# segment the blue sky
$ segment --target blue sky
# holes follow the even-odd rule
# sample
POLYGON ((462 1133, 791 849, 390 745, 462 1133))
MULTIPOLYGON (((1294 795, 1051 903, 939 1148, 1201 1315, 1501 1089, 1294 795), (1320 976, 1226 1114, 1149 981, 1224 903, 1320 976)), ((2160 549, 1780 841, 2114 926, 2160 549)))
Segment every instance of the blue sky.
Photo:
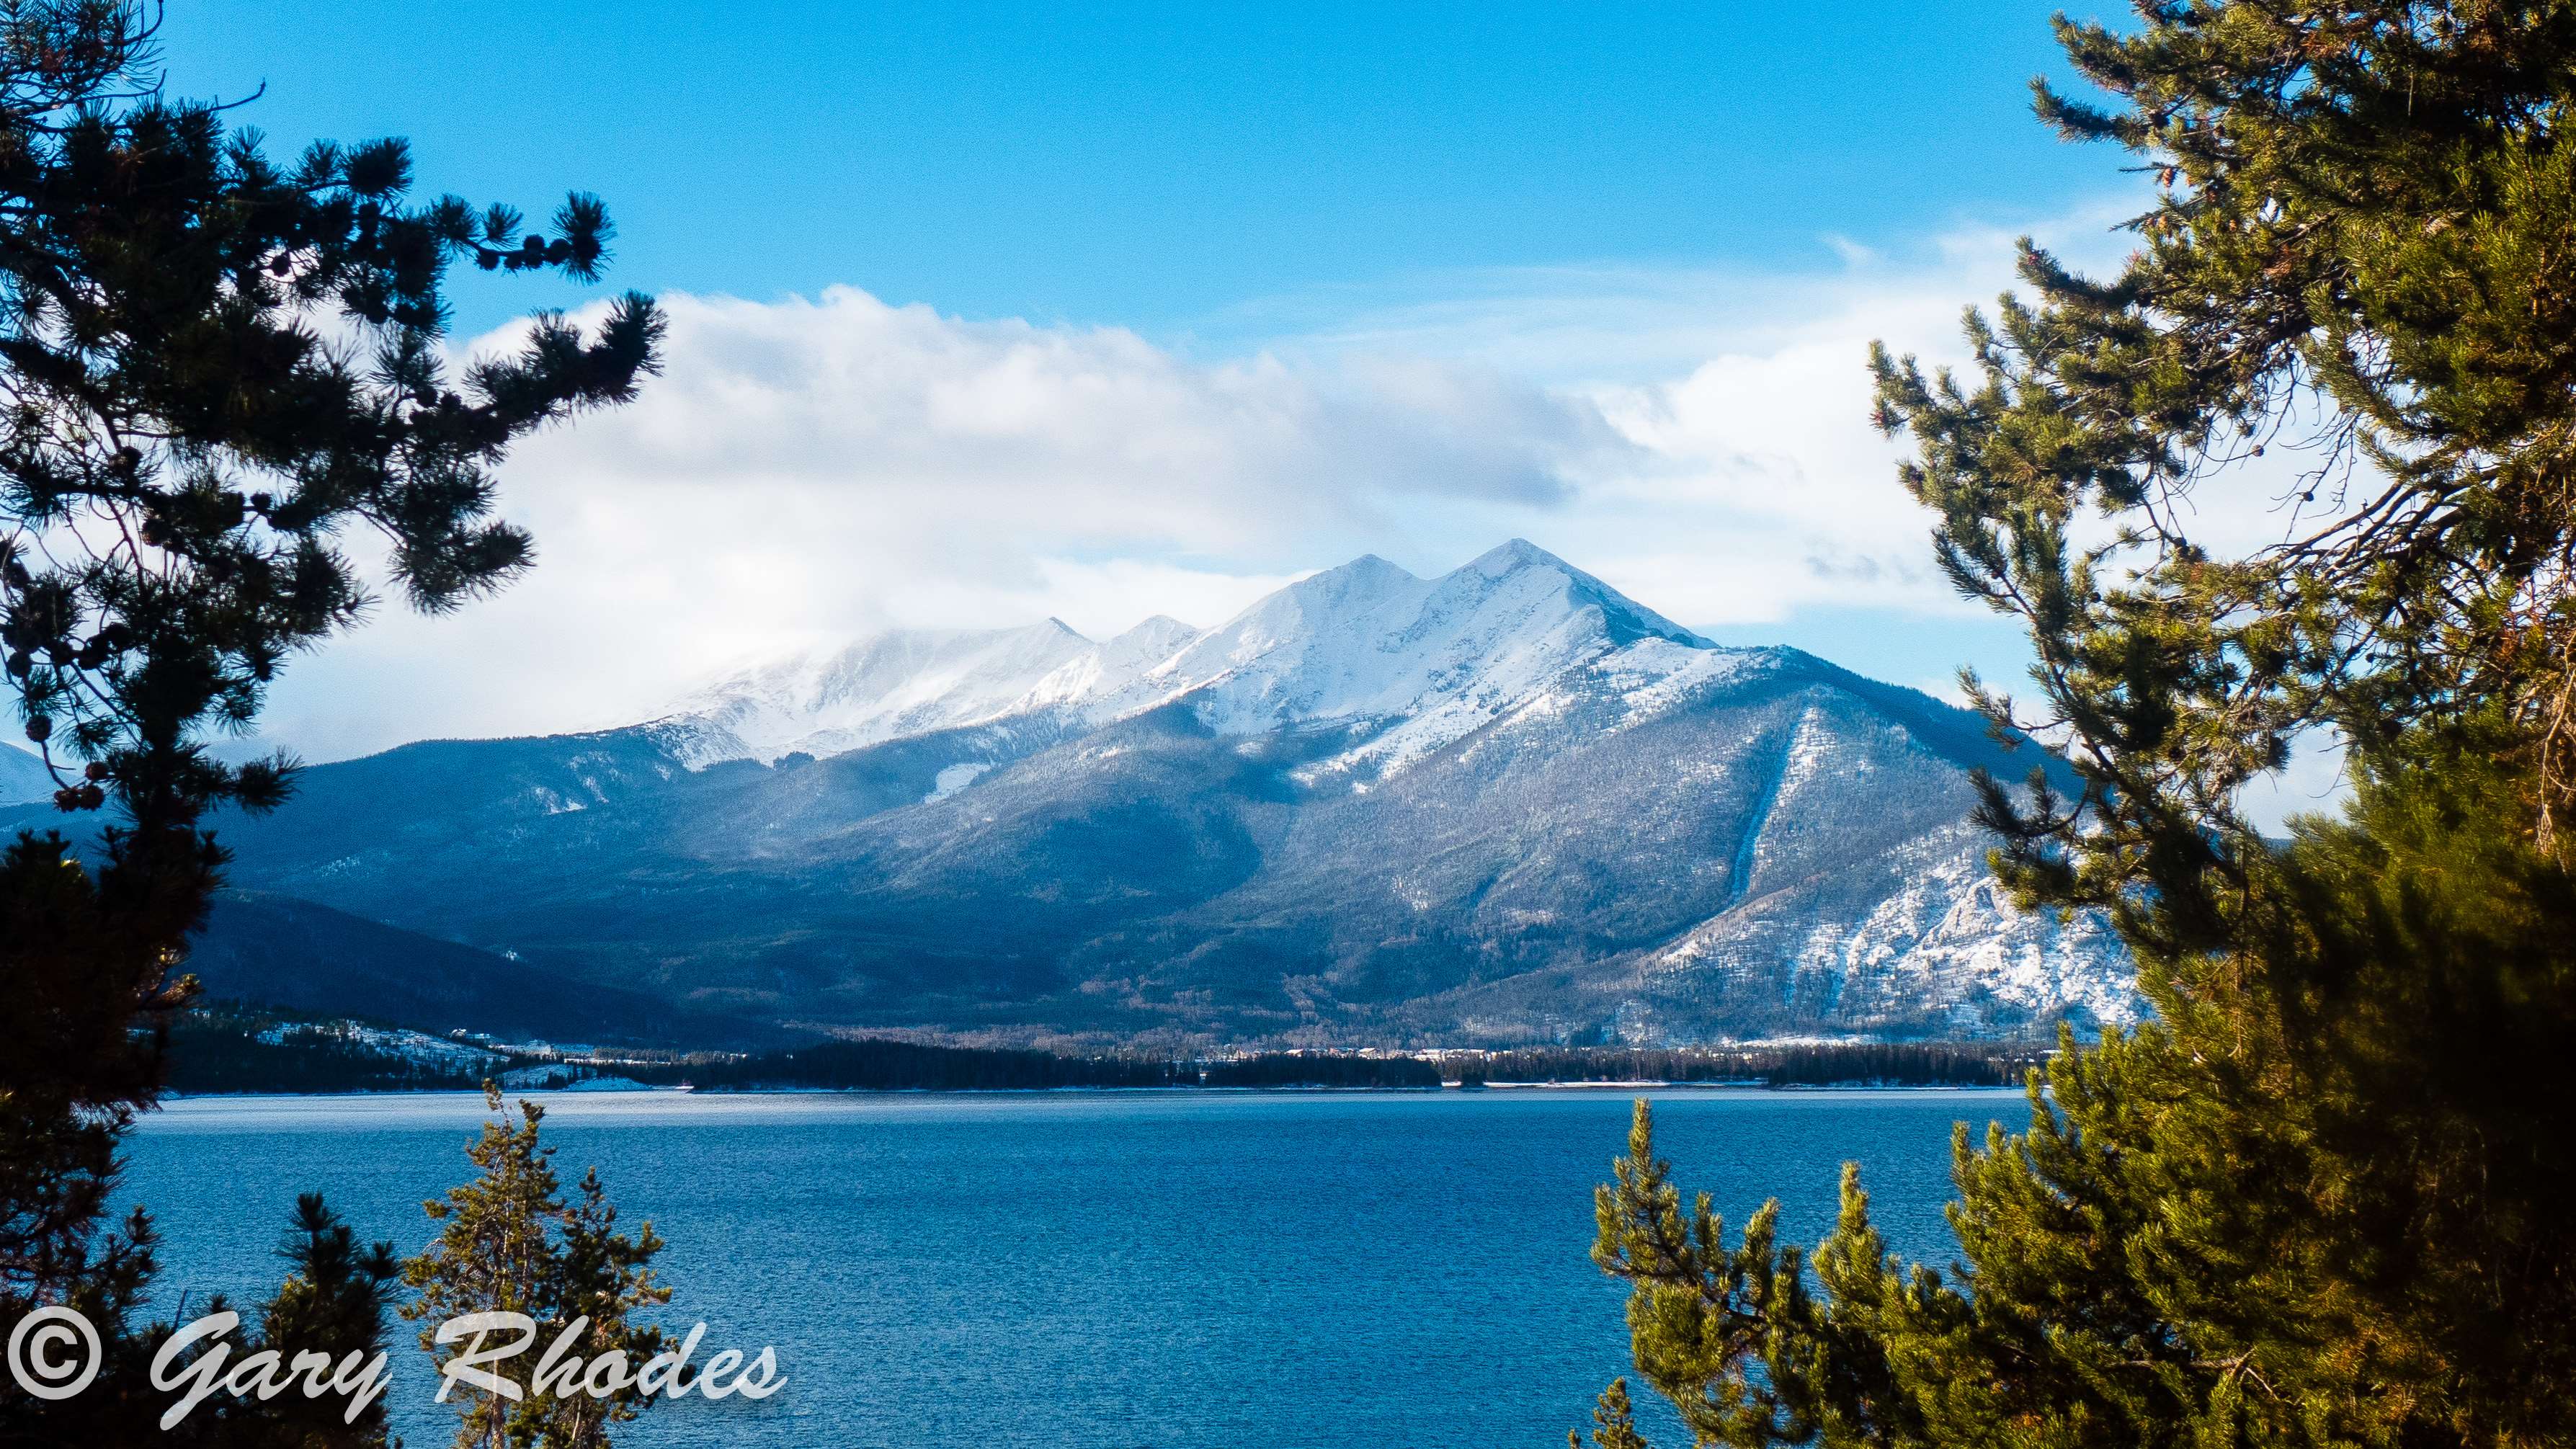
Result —
MULTIPOLYGON (((474 198, 538 202, 575 183, 608 196, 623 227, 617 283, 762 298, 840 283, 970 316, 1118 323, 1162 336, 1191 335, 1245 300, 1489 268, 1611 262, 1659 266, 1822 261, 1828 234, 1887 248, 1956 222, 2050 215, 2103 182, 2110 157, 2058 145, 2027 117, 2026 80, 2056 65, 2044 4, 2013 0, 1924 0, 1900 4, 1356 4, 1037 6, 596 3, 180 1, 169 11, 166 60, 175 91, 228 98, 269 87, 241 116, 287 147, 317 137, 411 136, 427 182, 474 198)), ((466 323, 496 322, 524 292, 486 285, 467 294, 466 323)))
MULTIPOLYGON (((675 319, 669 370, 636 407, 534 441, 506 472, 507 510, 539 532, 541 569, 502 598, 429 625, 394 611, 294 671, 272 702, 271 737, 325 759, 431 734, 530 732, 628 722, 747 658, 897 624, 1002 625, 1054 614, 1099 635, 1160 611, 1208 625, 1285 579, 1371 551, 1427 574, 1524 535, 1723 642, 1792 642, 1879 677, 1941 690, 1961 662, 2009 679, 2023 654, 2013 629, 1956 601, 1930 569, 1925 522, 1891 477, 1896 450, 1865 428, 1867 342, 1955 356, 1958 312, 2009 285, 2012 237, 2027 231, 2098 267, 2124 250, 2112 226, 2141 199, 2116 152, 2060 144, 2029 116, 2029 77, 2061 72, 2043 4, 1990 0, 1828 5, 866 5, 174 0, 164 35, 170 89, 229 100, 283 152, 316 137, 410 136, 425 187, 544 212, 570 186, 606 196, 621 230, 609 284, 662 294, 675 319)), ((459 347, 536 305, 579 307, 579 291, 468 272, 457 281, 459 347)))

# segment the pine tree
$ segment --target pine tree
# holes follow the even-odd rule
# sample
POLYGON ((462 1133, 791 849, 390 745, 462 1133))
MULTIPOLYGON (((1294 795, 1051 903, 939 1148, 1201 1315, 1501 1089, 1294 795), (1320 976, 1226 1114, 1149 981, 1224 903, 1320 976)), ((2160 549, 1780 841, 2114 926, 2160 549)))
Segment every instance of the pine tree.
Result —
MULTIPOLYGON (((1595 1427, 1591 1435, 1592 1449, 1646 1449, 1646 1442, 1634 1428, 1632 1407, 1625 1379, 1614 1379, 1602 1393, 1594 1413, 1595 1427)), ((1569 1449, 1585 1449, 1581 1432, 1569 1430, 1568 1436, 1569 1449)))
POLYGON ((636 1311, 668 1301, 670 1291, 655 1281, 649 1265, 664 1245, 647 1221, 634 1238, 615 1231, 616 1210, 607 1200, 595 1167, 586 1172, 571 1205, 561 1197, 550 1148, 540 1142, 541 1106, 522 1101, 518 1126, 508 1122, 499 1088, 486 1084, 487 1106, 498 1116, 467 1151, 480 1175, 424 1208, 443 1227, 429 1250, 403 1264, 403 1278, 418 1294, 401 1311, 406 1318, 427 1321, 420 1342, 444 1363, 470 1350, 472 1342, 438 1343, 438 1325, 461 1315, 492 1312, 522 1313, 538 1325, 534 1345, 502 1371, 526 1391, 519 1400, 488 1393, 461 1403, 458 1449, 541 1443, 552 1449, 605 1449, 609 1425, 633 1419, 648 1398, 634 1378, 665 1345, 660 1330, 633 1322, 636 1311), (567 1341, 565 1357, 592 1363, 609 1354, 623 1356, 625 1385, 601 1397, 582 1391, 579 1379, 538 1382, 546 1350, 567 1341))
MULTIPOLYGON (((174 1437, 222 1449, 382 1449, 387 1442, 387 1418, 380 1376, 370 1383, 386 1349, 388 1315, 400 1271, 389 1242, 360 1248, 352 1229, 327 1208, 319 1194, 301 1194, 278 1255, 290 1265, 287 1278, 246 1329, 226 1337, 228 1369, 261 1352, 275 1352, 282 1367, 292 1372, 301 1355, 317 1355, 329 1362, 329 1370, 296 1373, 296 1385, 271 1398, 243 1400, 224 1393, 208 1399, 182 1420, 174 1437), (305 1393, 304 1386, 318 1378, 341 1392, 305 1393)), ((164 1413, 168 1405, 145 1402, 143 1413, 164 1413)), ((219 1298, 204 1307, 210 1313, 225 1308, 219 1298)))
POLYGON ((450 265, 595 280, 612 231, 597 199, 573 194, 539 231, 505 205, 476 209, 455 197, 415 200, 412 158, 401 140, 316 145, 281 164, 220 108, 166 98, 153 71, 155 10, 134 0, 0 0, 0 663, 26 737, 55 775, 55 804, 73 821, 104 820, 92 839, 29 833, 0 849, 0 1186, 0 1322, 40 1302, 77 1306, 113 1340, 100 1386, 64 1405, 35 1403, 0 1375, 0 1441, 63 1442, 110 1405, 142 1401, 131 1380, 146 1356, 128 1323, 153 1268, 148 1219, 105 1222, 122 1132, 158 1095, 166 1023, 195 990, 183 962, 226 859, 204 822, 215 808, 274 809, 290 791, 292 760, 227 764, 206 749, 209 736, 250 726, 284 662, 361 619, 371 586, 337 540, 359 526, 384 544, 391 584, 416 608, 439 613, 503 584, 531 563, 531 540, 494 516, 493 470, 517 438, 579 412, 626 402, 654 367, 663 320, 648 299, 627 294, 592 329, 540 312, 519 349, 448 374, 442 282, 450 265))
POLYGON ((2128 34, 2060 21, 2069 59, 2119 104, 2106 109, 2038 87, 2038 112, 2067 136, 2126 147, 2161 188, 2120 276, 2096 282, 2025 244, 2023 298, 1969 319, 1970 379, 1876 353, 1878 425, 1914 440, 1903 480, 1939 517, 1935 548, 1955 583, 2028 627, 2039 709, 1967 682, 2000 730, 2063 742, 2080 791, 1979 781, 1999 871, 2027 903, 2108 911, 2136 954, 2155 1020, 2087 1047, 2071 1039, 2030 1089, 2031 1129, 1956 1139, 1958 1264, 1948 1273, 1891 1257, 1847 1168, 1839 1222, 1811 1253, 1780 1241, 1768 1206, 1732 1235, 1704 1195, 1686 1209, 1641 1104, 1628 1152, 1599 1196, 1596 1262, 1634 1285, 1629 1314, 1637 1368, 1703 1442, 1743 1445, 2535 1445, 2576 1443, 2576 1117, 2557 1076, 2576 1029, 2576 889, 2568 827, 2576 786, 2576 158, 2576 4, 2156 0, 2128 34), (2352 803, 2269 841, 2237 809, 2238 792, 2315 731, 2345 746, 2352 803), (2280 498, 2283 543, 2234 553, 2192 535, 2188 500, 2231 488, 2280 498))

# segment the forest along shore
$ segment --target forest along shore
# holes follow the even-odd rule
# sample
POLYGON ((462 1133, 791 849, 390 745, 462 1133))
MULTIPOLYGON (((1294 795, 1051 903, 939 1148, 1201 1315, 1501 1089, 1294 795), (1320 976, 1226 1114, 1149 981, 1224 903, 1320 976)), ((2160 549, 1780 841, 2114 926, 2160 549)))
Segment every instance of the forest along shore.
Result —
POLYGON ((1082 1054, 872 1038, 824 1041, 762 1053, 689 1052, 498 1040, 476 1033, 435 1034, 382 1023, 300 1017, 234 1005, 189 1012, 172 1030, 170 1089, 175 1096, 475 1090, 487 1080, 511 1090, 890 1091, 1176 1090, 1404 1090, 1542 1088, 1925 1086, 2017 1087, 2053 1050, 2030 1042, 1814 1042, 1673 1048, 1535 1047, 1500 1049, 1217 1051, 1183 1056, 1138 1050, 1082 1054))

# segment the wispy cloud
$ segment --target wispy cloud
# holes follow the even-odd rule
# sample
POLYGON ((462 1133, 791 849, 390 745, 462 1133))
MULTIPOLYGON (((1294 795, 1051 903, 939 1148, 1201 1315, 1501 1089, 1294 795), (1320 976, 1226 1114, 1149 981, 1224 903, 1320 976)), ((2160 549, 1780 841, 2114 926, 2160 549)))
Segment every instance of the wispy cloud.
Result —
POLYGON ((539 538, 539 568, 498 598, 432 622, 386 610, 371 626, 294 669, 271 702, 268 735, 325 758, 433 734, 513 733, 622 722, 647 714, 700 678, 753 657, 894 625, 999 625, 1055 614, 1088 631, 1113 632, 1157 611, 1213 622, 1294 574, 1376 545, 1414 520, 1469 508, 1544 515, 1570 505, 1581 480, 1648 462, 1589 399, 1461 360, 1375 354, 1290 358, 1264 352, 1197 362, 1121 329, 964 321, 837 287, 818 298, 770 303, 671 295, 667 366, 637 404, 531 439, 504 469, 505 510, 539 538))
MULTIPOLYGON (((2011 233, 1966 227, 1900 255, 1819 249, 1816 270, 1766 275, 1636 267, 1526 269, 1411 280, 1408 293, 1273 300, 1227 319, 1238 344, 1150 340, 1126 329, 962 320, 843 288, 773 303, 673 295, 668 367, 637 405, 535 438, 505 469, 506 511, 538 534, 540 567, 506 594, 435 622, 386 614, 287 675, 269 716, 271 736, 325 758, 428 735, 526 732, 626 722, 744 660, 898 624, 1001 625, 1053 614, 1098 635, 1158 612, 1210 624, 1294 574, 1373 550, 1420 570, 1446 568, 1515 533, 1535 538, 1673 617, 1701 626, 1779 621, 1813 605, 1953 616, 1961 608, 1928 566, 1924 518, 1893 481, 1896 448, 1867 429, 1866 344, 1952 356, 1960 309, 2010 285, 2011 233)), ((2099 255, 2114 207, 2053 225, 2099 255)))

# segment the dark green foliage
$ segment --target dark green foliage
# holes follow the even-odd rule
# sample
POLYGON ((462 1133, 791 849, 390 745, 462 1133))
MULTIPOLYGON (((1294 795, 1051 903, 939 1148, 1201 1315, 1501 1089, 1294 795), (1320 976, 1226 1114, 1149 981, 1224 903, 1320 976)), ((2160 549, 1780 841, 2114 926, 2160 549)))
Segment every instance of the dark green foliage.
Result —
POLYGON ((2264 863, 2245 953, 2158 969, 2162 1021, 2056 1060, 2043 1096, 2034 1077, 2032 1132, 1957 1141, 1962 1279, 1891 1261, 1870 1223, 1856 1175, 1846 1177, 1842 1221, 1811 1258, 1773 1241, 1767 1207, 1733 1244, 1705 1201, 1688 1213, 1653 1149, 1644 1107, 1617 1182, 1601 1192, 1599 1260, 1640 1289, 1630 1309, 1640 1372, 1722 1443, 2037 1444, 2168 1442, 2187 1432, 2244 1444, 2560 1443, 2576 1423, 2576 1248, 2562 1205, 2576 1192, 2576 1139, 2563 1097, 2565 1043, 2576 1035, 2576 880, 2489 825, 2510 790, 2457 788, 2417 792, 2369 786, 2349 822, 2308 822, 2290 848, 2264 863))
POLYGON ((105 1204, 115 1182, 115 1145, 134 1112, 149 1103, 158 1086, 158 1034, 132 1029, 138 1017, 151 1026, 171 996, 140 963, 159 964, 161 918, 132 904, 134 896, 157 894, 119 842, 96 874, 76 865, 61 838, 24 836, 0 851, 0 997, 9 1003, 7 1031, 0 1031, 0 1315, 32 1300, 88 1285, 110 1306, 128 1302, 148 1264, 143 1233, 101 1237, 105 1204))
POLYGON ((2576 1026, 2576 878, 2569 874, 2576 509, 2576 221, 2576 5, 2525 0, 2424 4, 2149 0, 2132 34, 2060 22, 2067 53, 2117 110, 2040 92, 2040 113, 2067 134, 2128 147, 2165 189, 2120 277, 2096 283, 2031 250, 2022 271, 2035 296, 1968 324, 1979 376, 1968 383, 1878 355, 1879 424, 1915 440, 1905 482, 1941 516, 1936 544, 1955 582, 2029 627, 2043 711, 1984 696, 1992 719, 2066 741, 2080 790, 1984 788, 2001 872, 2029 900, 2108 907, 2137 954, 2155 1022, 2061 1054, 2031 1080, 2032 1130, 1956 1142, 1958 1263, 1948 1273, 1891 1259, 1848 1170, 1839 1224, 1811 1253, 1777 1242, 1769 1206, 1731 1236, 1704 1196, 1686 1210, 1640 1108, 1629 1151, 1598 1198, 1597 1262, 1635 1286, 1629 1316, 1638 1369, 1704 1442, 1743 1445, 2563 1445, 2576 1441, 2576 1120, 2562 1077, 2576 1026), (2353 803, 2274 844, 2239 816, 2235 793, 2319 725, 2349 744, 2353 803), (2189 536, 2190 495, 2224 487, 2279 497, 2283 543, 2230 557, 2189 536))
POLYGON ((2482 0, 2459 4, 2153 1, 2134 36, 2061 21, 2059 38, 2082 73, 2122 103, 2109 112, 2040 87, 2039 112, 2068 137, 2117 142, 2164 188, 2118 278, 2095 282, 2026 247, 2022 273, 2037 302, 2005 298, 1994 320, 1970 316, 1971 380, 1876 353, 1878 423, 1917 442, 1903 480, 1941 519, 1935 543, 1956 584, 2030 625, 2044 709, 2024 719, 2004 697, 1978 693, 1994 718, 2068 735, 2083 791, 2070 805, 2101 833, 2076 837, 2056 801, 1988 796, 2016 880, 2128 910, 2147 883, 2164 909, 2127 923, 2184 947, 2207 946, 2208 893, 2230 888, 2233 862, 2263 848, 2233 808, 2236 787, 2278 764, 2302 730, 2330 726, 2374 770, 2461 748, 2506 752, 2522 774, 2523 828, 2549 849, 2574 787, 2576 627, 2576 288, 2576 155, 2560 142, 2576 68, 2576 10, 2552 0, 2482 0), (2192 535, 2192 497, 2216 488, 2278 500, 2277 544, 2231 557, 2192 535))
MULTIPOLYGON (((626 401, 653 365, 661 322, 648 300, 628 295, 590 337, 550 313, 537 317, 517 354, 479 359, 451 380, 440 352, 443 271, 457 258, 536 257, 587 281, 605 257, 606 216, 594 199, 574 197, 557 216, 558 238, 520 237, 508 208, 477 212, 455 197, 411 201, 411 164, 402 141, 315 147, 281 166, 212 108, 117 92, 148 62, 148 31, 128 6, 12 5, 45 24, 92 27, 77 45, 96 57, 88 91, 43 94, 0 116, 0 188, 10 205, 9 248, 0 269, 0 353, 11 383, 0 416, 0 634, 30 737, 56 766, 66 810, 119 801, 139 827, 180 828, 218 801, 263 808, 283 797, 285 762, 223 766, 196 746, 204 730, 246 725, 285 658, 359 619, 369 592, 335 539, 350 524, 371 528, 389 548, 393 581, 414 606, 438 612, 507 581, 534 557, 529 537, 493 517, 492 467, 517 437, 578 410, 626 401)), ((5 64, 45 74, 44 59, 11 52, 5 64)))
MULTIPOLYGON (((420 1343, 443 1361, 469 1351, 472 1343, 438 1344, 437 1325, 466 1314, 515 1311, 536 1321, 538 1354, 573 1330, 571 1354, 587 1360, 623 1353, 631 1375, 665 1346, 660 1330, 634 1323, 633 1313, 667 1302, 671 1292, 657 1283, 649 1265, 664 1245, 647 1221, 633 1238, 621 1233, 595 1168, 585 1174, 574 1201, 566 1202, 540 1134, 543 1108, 522 1101, 518 1125, 510 1124, 499 1088, 486 1084, 487 1106, 496 1115, 467 1153, 479 1176, 423 1207, 442 1228, 431 1248, 402 1265, 402 1277, 419 1295, 400 1310, 405 1318, 424 1322, 420 1343)), ((519 1400, 476 1392, 459 1403, 458 1447, 542 1444, 552 1449, 607 1449, 609 1426, 632 1419, 649 1399, 630 1385, 605 1396, 538 1388, 532 1368, 516 1363, 513 1375, 526 1392, 519 1400)))
MULTIPOLYGON (((267 810, 287 795, 290 761, 224 764, 206 750, 209 734, 248 727, 283 661, 362 617, 370 589, 338 540, 363 526, 388 553, 391 581, 415 607, 439 611, 505 582, 531 560, 527 536, 493 517, 493 467, 516 438, 580 411, 625 401, 653 368, 662 322, 649 300, 628 295, 591 332, 540 314, 519 350, 445 373, 441 279, 454 261, 594 278, 610 231, 596 201, 572 197, 545 238, 527 238, 506 208, 475 212, 453 197, 416 201, 403 142, 316 146, 281 164, 216 108, 166 99, 151 71, 154 11, 128 0, 0 0, 0 673, 70 815, 109 813, 84 862, 56 835, 23 835, 0 855, 0 998, 11 1005, 0 1054, 0 1321, 39 1301, 80 1306, 111 1340, 108 1373, 78 1403, 134 1406, 144 1346, 126 1322, 150 1268, 148 1223, 102 1231, 118 1135, 157 1094, 167 1021, 194 989, 179 970, 226 857, 200 823, 218 805, 267 810)), ((38 1410, 0 1377, 0 1438, 38 1410)), ((302 1444, 368 1437, 336 1428, 302 1444)))
MULTIPOLYGON (((262 1403, 220 1393, 202 1402, 168 1431, 158 1422, 178 1396, 144 1389, 150 1356, 175 1324, 163 1321, 139 1333, 105 1335, 106 1357, 99 1380, 83 1393, 51 1404, 20 1398, 0 1414, 0 1444, 38 1446, 166 1443, 179 1449, 384 1449, 386 1409, 381 1394, 329 1393, 313 1398, 294 1390, 262 1403)), ((278 1251, 289 1271, 279 1290, 219 1338, 201 1343, 178 1361, 182 1370, 220 1349, 227 1370, 264 1351, 290 1364, 298 1353, 321 1353, 333 1366, 326 1378, 353 1385, 369 1377, 363 1370, 385 1348, 388 1310, 400 1274, 389 1243, 364 1246, 317 1194, 300 1195, 278 1251)), ((69 1300, 99 1321, 98 1308, 132 1311, 132 1300, 107 1305, 92 1296, 104 1277, 94 1275, 69 1300)), ((188 1318, 242 1310, 218 1295, 182 1304, 188 1318)), ((139 1252, 135 1282, 149 1273, 149 1226, 137 1217, 139 1252)))
POLYGON ((288 1022, 266 1012, 218 1006, 187 1010, 172 1021, 166 1045, 164 1086, 178 1094, 247 1093, 327 1093, 420 1090, 467 1091, 478 1087, 484 1073, 418 1061, 346 1036, 336 1023, 288 1022))
MULTIPOLYGON (((1595 1427, 1591 1435, 1592 1449, 1646 1449, 1646 1442, 1634 1428, 1632 1410, 1625 1379, 1614 1379, 1601 1396, 1594 1413, 1595 1427)), ((1569 1449, 1584 1449, 1583 1438, 1579 1431, 1568 1431, 1569 1449)))
MULTIPOLYGON (((237 1336, 236 1356, 271 1349, 289 1363, 303 1351, 323 1355, 339 1370, 385 1351, 390 1307, 401 1272, 388 1242, 361 1247, 353 1231, 325 1206, 319 1194, 299 1195, 294 1218, 281 1243, 278 1255, 290 1264, 289 1276, 258 1316, 255 1333, 237 1336)), ((352 1394, 326 1394, 313 1398, 294 1391, 264 1403, 221 1398, 202 1405, 188 1423, 203 1415, 208 1437, 222 1444, 297 1449, 325 1445, 372 1446, 385 1442, 386 1406, 381 1393, 350 1417, 352 1394)), ((338 1381, 350 1382, 361 1376, 342 1371, 338 1381)))

